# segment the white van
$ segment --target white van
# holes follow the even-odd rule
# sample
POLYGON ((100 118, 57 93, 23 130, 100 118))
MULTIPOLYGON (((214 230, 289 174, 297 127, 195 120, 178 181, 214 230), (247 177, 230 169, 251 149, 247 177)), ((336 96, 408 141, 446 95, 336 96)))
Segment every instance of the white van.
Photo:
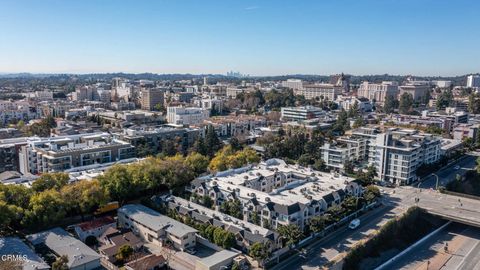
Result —
POLYGON ((351 229, 355 229, 360 225, 360 221, 359 219, 355 219, 351 221, 348 227, 351 229))

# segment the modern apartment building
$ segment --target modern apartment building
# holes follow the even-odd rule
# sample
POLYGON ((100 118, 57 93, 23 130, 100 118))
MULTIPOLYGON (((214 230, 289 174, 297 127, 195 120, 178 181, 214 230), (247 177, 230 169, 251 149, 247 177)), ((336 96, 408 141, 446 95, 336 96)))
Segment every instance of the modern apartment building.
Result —
POLYGON ((271 159, 254 166, 251 165, 237 169, 233 169, 198 178, 192 182, 188 189, 198 196, 207 196, 213 199, 214 203, 218 208, 224 201, 237 199, 241 202, 244 221, 251 221, 254 214, 260 218, 260 225, 266 228, 277 228, 281 225, 295 224, 303 229, 307 226, 310 218, 323 214, 331 206, 340 203, 347 195, 360 196, 362 192, 361 186, 356 183, 353 178, 321 172, 296 165, 288 165, 283 160, 271 159))
POLYGON ((168 123, 176 125, 197 125, 201 123, 209 117, 209 110, 196 107, 175 107, 167 107, 167 119, 168 123))
POLYGON ((231 115, 227 116, 218 116, 212 117, 204 121, 204 125, 212 125, 214 128, 218 136, 223 138, 238 137, 236 136, 245 137, 251 136, 255 129, 267 126, 267 122, 266 118, 262 116, 248 115, 231 115))
POLYGON ((304 106, 300 107, 282 107, 281 110, 281 120, 286 121, 302 121, 322 117, 320 116, 325 115, 325 112, 320 108, 312 106, 304 106))
POLYGON ((16 101, 0 100, 0 125, 4 125, 22 120, 27 121, 34 119, 38 117, 35 107, 31 106, 27 101, 16 101))
POLYGON ((377 103, 382 104, 384 103, 387 96, 391 96, 397 98, 399 92, 398 83, 393 81, 385 81, 379 84, 377 83, 363 82, 360 86, 357 92, 357 96, 366 98, 373 102, 377 103))
POLYGON ((163 104, 164 102, 164 92, 162 89, 154 88, 146 88, 141 91, 141 109, 143 110, 147 110, 151 111, 155 109, 155 106, 157 106, 157 104, 163 104))
POLYGON ((411 183, 417 179, 416 173, 416 169, 423 164, 431 164, 436 162, 440 159, 441 153, 441 139, 429 134, 419 134, 417 130, 398 129, 394 128, 384 133, 377 135, 376 144, 375 164, 378 176, 380 180, 391 182, 398 185, 411 183))
POLYGON ((157 153, 161 152, 162 144, 166 141, 174 141, 179 143, 184 151, 191 147, 200 135, 200 130, 193 128, 177 128, 165 126, 160 127, 140 128, 135 129, 133 128, 125 129, 123 133, 118 136, 121 140, 129 143, 137 148, 139 145, 146 145, 153 153, 157 153))
POLYGON ((338 139, 335 143, 325 143, 320 149, 321 153, 321 157, 327 167, 338 170, 344 170, 344 165, 348 162, 353 162, 362 160, 366 160, 368 152, 367 151, 367 141, 365 138, 357 137, 343 137, 338 139))
POLYGON ((176 248, 182 251, 186 249, 195 247, 196 243, 196 236, 197 230, 173 219, 163 215, 149 208, 139 204, 128 204, 118 209, 118 221, 119 227, 130 229, 137 235, 145 241, 160 246, 165 246, 169 244, 169 242, 176 248))
POLYGON ((299 89, 295 89, 294 92, 295 95, 302 95, 307 99, 321 99, 322 97, 331 101, 335 100, 339 94, 340 95, 343 91, 345 87, 335 85, 333 84, 312 84, 310 85, 304 85, 303 88, 299 89))
POLYGON ((27 145, 27 137, 22 137, 24 138, 20 138, 8 139, 0 140, 0 172, 11 171, 19 171, 19 152, 22 146, 27 145))
POLYGON ((32 138, 28 140, 26 145, 22 146, 19 155, 19 160, 20 172, 24 174, 30 173, 37 174, 48 172, 64 171, 76 167, 106 163, 134 157, 135 153, 134 147, 129 143, 115 139, 113 136, 107 133, 97 133, 93 134, 85 134, 44 138, 32 138))

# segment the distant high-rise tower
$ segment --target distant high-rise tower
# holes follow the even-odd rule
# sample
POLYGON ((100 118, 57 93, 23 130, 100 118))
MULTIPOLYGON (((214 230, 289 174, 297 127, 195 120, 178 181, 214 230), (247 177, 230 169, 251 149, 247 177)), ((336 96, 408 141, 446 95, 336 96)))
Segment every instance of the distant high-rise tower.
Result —
POLYGON ((465 86, 473 88, 474 87, 480 87, 480 75, 469 75, 467 78, 467 85, 465 86))
POLYGON ((203 79, 203 85, 206 85, 204 86, 208 85, 208 77, 205 76, 203 79))

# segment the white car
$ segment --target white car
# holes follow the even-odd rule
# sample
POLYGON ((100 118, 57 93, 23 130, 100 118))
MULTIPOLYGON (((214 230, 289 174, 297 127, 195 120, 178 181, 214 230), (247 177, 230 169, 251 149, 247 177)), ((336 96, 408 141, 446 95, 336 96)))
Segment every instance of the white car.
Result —
POLYGON ((354 229, 355 229, 360 225, 360 221, 359 219, 355 219, 351 221, 348 227, 353 230, 354 229))

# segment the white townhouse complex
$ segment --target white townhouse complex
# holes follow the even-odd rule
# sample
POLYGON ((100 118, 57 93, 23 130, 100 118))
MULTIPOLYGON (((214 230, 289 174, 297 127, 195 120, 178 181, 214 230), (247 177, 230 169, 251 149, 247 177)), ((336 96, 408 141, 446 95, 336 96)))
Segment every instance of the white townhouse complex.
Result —
POLYGON ((393 81, 383 81, 382 83, 378 84, 379 83, 362 82, 357 92, 357 96, 366 98, 373 102, 377 103, 382 104, 384 103, 387 96, 391 96, 397 98, 399 91, 398 83, 393 81))
POLYGON ((38 174, 46 172, 60 172, 74 168, 95 164, 108 163, 125 159, 133 158, 135 155, 135 149, 131 144, 117 139, 108 133, 93 133, 89 134, 84 134, 63 136, 44 138, 32 137, 28 139, 26 145, 21 146, 19 154, 19 171, 24 174, 38 174))
POLYGON ((233 169, 209 175, 195 179, 188 189, 199 196, 207 196, 213 199, 217 207, 225 201, 237 199, 241 202, 243 209, 243 219, 251 222, 253 215, 258 215, 260 219, 260 225, 266 228, 271 228, 275 229, 282 225, 294 224, 304 229, 312 217, 322 215, 330 206, 341 203, 347 195, 360 196, 363 191, 360 185, 352 178, 317 171, 296 165, 289 165, 279 159, 270 159, 255 165, 251 165, 237 169, 233 169))
POLYGON ((196 236, 197 230, 173 219, 167 216, 161 214, 149 208, 139 204, 130 204, 122 206, 118 211, 118 223, 120 227, 130 229, 137 235, 145 241, 160 246, 164 246, 169 244, 169 242, 176 248, 182 250, 195 247, 196 243, 196 236))
POLYGON ((204 109, 196 107, 181 107, 178 106, 174 107, 167 107, 167 122, 171 124, 180 125, 197 125, 201 123, 208 118, 210 113, 208 109, 204 109))
POLYGON ((302 95, 307 99, 321 99, 322 97, 331 101, 335 100, 339 94, 340 95, 343 92, 344 88, 343 86, 339 86, 334 84, 329 84, 321 83, 323 84, 318 84, 304 85, 303 88, 299 89, 294 89, 294 94, 297 95, 302 95))
POLYGON ((441 154, 441 138, 428 134, 419 134, 417 130, 399 129, 391 129, 384 133, 377 135, 376 142, 375 164, 378 176, 382 180, 391 182, 397 184, 409 184, 417 179, 416 173, 416 169, 423 164, 431 164, 439 161, 441 154))
POLYGON ((322 109, 314 106, 303 106, 299 107, 282 107, 281 110, 281 119, 284 121, 301 121, 318 118, 326 114, 322 109))
POLYGON ((20 120, 27 121, 38 118, 39 115, 37 113, 35 107, 31 106, 28 101, 18 101, 0 100, 0 125, 5 125, 11 122, 20 121, 20 120))

